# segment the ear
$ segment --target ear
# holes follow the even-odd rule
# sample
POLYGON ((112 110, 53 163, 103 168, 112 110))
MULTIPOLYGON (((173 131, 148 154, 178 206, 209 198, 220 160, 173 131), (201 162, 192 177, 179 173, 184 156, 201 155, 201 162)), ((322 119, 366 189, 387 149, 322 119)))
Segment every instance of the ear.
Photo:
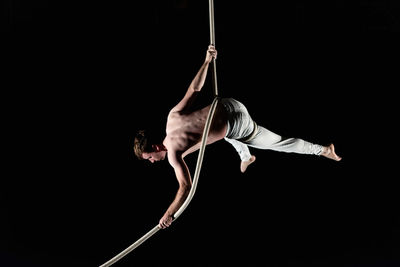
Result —
POLYGON ((165 147, 161 144, 154 144, 153 143, 152 148, 155 152, 166 151, 165 147))
POLYGON ((157 144, 153 144, 152 147, 152 148, 155 152, 159 152, 163 150, 162 149, 161 146, 157 144))

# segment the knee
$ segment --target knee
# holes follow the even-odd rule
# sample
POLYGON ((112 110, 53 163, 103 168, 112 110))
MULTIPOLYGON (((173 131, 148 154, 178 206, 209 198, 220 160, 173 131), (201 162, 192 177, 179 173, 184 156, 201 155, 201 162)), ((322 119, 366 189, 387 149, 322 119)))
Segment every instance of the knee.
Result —
POLYGON ((282 136, 282 140, 279 143, 282 148, 283 151, 299 153, 303 151, 304 151, 305 147, 304 148, 305 144, 304 140, 297 138, 283 138, 282 136))

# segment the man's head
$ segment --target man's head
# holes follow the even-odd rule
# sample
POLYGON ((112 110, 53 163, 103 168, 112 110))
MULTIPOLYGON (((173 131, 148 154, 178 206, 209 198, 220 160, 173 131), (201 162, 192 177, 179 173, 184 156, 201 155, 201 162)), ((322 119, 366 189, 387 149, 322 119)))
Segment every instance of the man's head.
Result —
POLYGON ((152 138, 146 134, 146 131, 142 130, 141 130, 137 132, 137 133, 134 140, 134 152, 137 158, 141 159, 142 160, 148 160, 152 163, 163 160, 165 159, 167 152, 166 148, 161 144, 156 144, 152 138))

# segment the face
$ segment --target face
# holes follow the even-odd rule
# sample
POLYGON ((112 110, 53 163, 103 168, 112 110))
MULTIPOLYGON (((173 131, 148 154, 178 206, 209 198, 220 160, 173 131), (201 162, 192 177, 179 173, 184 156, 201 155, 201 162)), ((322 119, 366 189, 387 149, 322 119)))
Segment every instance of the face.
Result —
POLYGON ((142 153, 142 157, 144 160, 148 160, 152 163, 157 162, 155 161, 160 161, 165 159, 167 152, 167 151, 156 148, 153 147, 154 151, 150 152, 144 152, 142 153))

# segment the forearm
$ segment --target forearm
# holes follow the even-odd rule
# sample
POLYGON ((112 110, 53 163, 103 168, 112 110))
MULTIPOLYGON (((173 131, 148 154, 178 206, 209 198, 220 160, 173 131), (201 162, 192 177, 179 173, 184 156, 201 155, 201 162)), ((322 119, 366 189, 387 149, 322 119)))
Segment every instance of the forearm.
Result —
POLYGON ((191 186, 180 186, 174 200, 169 207, 166 212, 169 216, 173 216, 179 209, 182 206, 190 192, 191 186))
POLYGON ((182 154, 171 149, 168 153, 168 159, 171 165, 174 168, 175 174, 179 184, 179 188, 175 197, 175 198, 166 211, 160 220, 159 226, 163 229, 170 226, 173 221, 175 213, 181 208, 188 196, 190 192, 192 183, 189 171, 187 166, 183 159, 182 154))
POLYGON ((200 91, 203 86, 204 85, 208 70, 209 62, 207 61, 205 61, 199 70, 192 82, 190 86, 191 89, 195 91, 200 91))

